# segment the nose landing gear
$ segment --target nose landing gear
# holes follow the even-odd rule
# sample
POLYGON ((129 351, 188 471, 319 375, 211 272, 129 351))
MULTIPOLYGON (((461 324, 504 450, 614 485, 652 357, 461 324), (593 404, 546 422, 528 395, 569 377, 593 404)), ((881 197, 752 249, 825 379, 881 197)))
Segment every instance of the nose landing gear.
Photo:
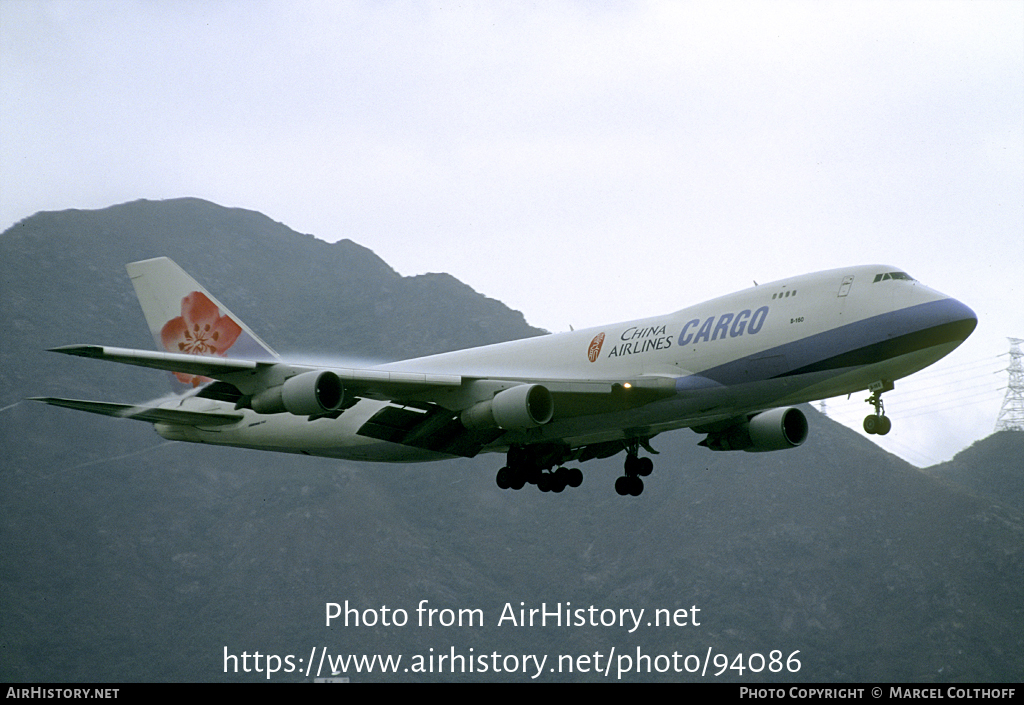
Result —
POLYGON ((888 434, 892 426, 891 420, 884 414, 884 406, 881 397, 883 392, 893 390, 895 385, 891 382, 882 380, 872 385, 869 389, 872 391, 872 395, 866 401, 874 406, 875 413, 866 417, 863 423, 863 427, 866 433, 874 435, 884 435, 888 434))

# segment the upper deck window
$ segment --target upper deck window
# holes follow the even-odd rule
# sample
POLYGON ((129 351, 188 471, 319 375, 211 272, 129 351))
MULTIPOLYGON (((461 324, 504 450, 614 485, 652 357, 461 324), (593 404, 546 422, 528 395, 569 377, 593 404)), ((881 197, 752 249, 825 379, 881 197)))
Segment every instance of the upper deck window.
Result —
POLYGON ((912 277, 904 272, 896 271, 876 275, 872 283, 888 280, 896 280, 917 281, 912 277))

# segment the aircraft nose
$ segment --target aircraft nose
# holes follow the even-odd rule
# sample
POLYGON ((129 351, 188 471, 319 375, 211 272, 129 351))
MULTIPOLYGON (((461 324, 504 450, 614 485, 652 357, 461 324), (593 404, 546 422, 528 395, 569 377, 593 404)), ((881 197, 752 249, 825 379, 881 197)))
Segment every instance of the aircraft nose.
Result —
POLYGON ((950 298, 948 302, 947 314, 949 323, 954 327, 956 337, 961 341, 966 340, 976 328, 978 321, 977 316, 973 310, 958 300, 950 298))

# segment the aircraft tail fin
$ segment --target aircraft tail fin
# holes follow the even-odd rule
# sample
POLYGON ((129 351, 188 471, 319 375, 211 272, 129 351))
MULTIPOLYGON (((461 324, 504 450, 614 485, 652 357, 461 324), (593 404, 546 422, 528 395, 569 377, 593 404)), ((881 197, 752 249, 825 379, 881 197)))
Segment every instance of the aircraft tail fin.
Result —
MULTIPOLYGON (((204 288, 168 257, 161 257, 126 264, 127 270, 158 350, 199 355, 263 361, 275 361, 279 359, 277 353, 204 288)), ((191 386, 197 386, 211 380, 198 376, 175 373, 178 381, 191 386)))

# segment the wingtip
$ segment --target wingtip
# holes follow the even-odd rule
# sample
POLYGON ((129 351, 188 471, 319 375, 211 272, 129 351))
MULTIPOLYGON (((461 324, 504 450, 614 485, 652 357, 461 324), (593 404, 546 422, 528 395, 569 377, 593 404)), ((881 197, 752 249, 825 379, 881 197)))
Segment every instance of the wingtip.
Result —
POLYGON ((100 357, 103 353, 103 347, 95 345, 66 345, 48 349, 47 351, 70 355, 85 357, 100 357))

